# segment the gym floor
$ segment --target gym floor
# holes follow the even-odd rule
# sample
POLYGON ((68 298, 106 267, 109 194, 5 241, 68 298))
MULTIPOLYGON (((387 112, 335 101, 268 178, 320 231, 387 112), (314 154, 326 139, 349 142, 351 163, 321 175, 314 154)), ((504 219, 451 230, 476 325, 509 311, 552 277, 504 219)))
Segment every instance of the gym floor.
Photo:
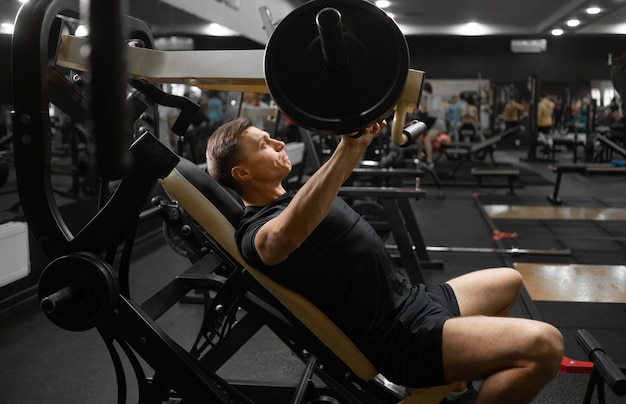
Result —
MULTIPOLYGON (((466 251, 429 252, 432 261, 443 261, 443 269, 426 269, 422 271, 428 285, 432 285, 475 269, 505 265, 515 266, 525 277, 525 292, 510 316, 539 318, 557 325, 566 337, 566 356, 576 361, 587 361, 585 355, 574 339, 575 330, 582 328, 590 330, 610 356, 623 368, 626 363, 625 289, 626 285, 624 219, 626 208, 626 181, 620 176, 586 176, 571 174, 563 176, 560 195, 565 204, 557 207, 550 205, 546 197, 552 193, 555 176, 544 161, 529 163, 519 161, 526 151, 512 148, 496 150, 495 159, 499 164, 518 167, 533 177, 522 175, 514 195, 509 195, 507 186, 493 187, 444 180, 444 186, 439 190, 424 177, 423 187, 428 193, 424 199, 412 203, 426 246, 461 247, 470 249, 495 249, 491 252, 466 251), (571 255, 529 254, 513 254, 511 248, 570 250, 571 255), (504 238, 494 241, 494 229, 506 233, 504 238), (596 232, 590 232, 586 226, 593 226, 596 232)), ((116 400, 117 388, 111 360, 97 331, 69 332, 56 327, 44 316, 34 295, 0 314, 0 403, 109 403, 116 400)), ((273 383, 295 383, 303 367, 275 336, 264 328, 217 373, 228 380, 273 383)), ((190 266, 187 258, 178 256, 159 234, 142 243, 131 267, 131 296, 140 303, 190 266)), ((202 305, 180 302, 158 320, 158 324, 183 347, 190 347, 196 336, 202 315, 202 305)), ((582 403, 589 375, 561 372, 536 399, 535 403, 582 403)), ((0 196, 0 218, 2 222, 18 216, 20 211, 8 210, 19 202, 15 192, 3 192, 0 196)), ((625 401, 607 390, 606 403, 617 403, 625 401)), ((132 381, 128 383, 130 402, 136 401, 136 389, 132 381)), ((566 151, 556 157, 566 162, 572 156, 566 151)), ((16 186, 12 177, 2 191, 16 186)), ((61 203, 72 203, 71 199, 60 197, 61 203)))

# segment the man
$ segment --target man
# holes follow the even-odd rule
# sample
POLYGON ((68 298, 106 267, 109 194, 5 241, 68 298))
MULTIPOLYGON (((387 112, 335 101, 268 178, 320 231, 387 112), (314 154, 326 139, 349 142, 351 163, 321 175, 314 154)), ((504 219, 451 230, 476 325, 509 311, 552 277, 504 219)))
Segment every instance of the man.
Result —
POLYGON ((555 104, 547 95, 546 93, 541 93, 540 100, 537 106, 537 129, 536 133, 530 133, 528 156, 528 161, 536 161, 536 151, 539 141, 539 136, 544 137, 552 132, 553 124, 553 115, 555 104))
POLYGON ((518 272, 508 268, 497 268, 478 271, 459 277, 430 290, 423 285, 412 285, 394 266, 384 245, 371 226, 337 196, 339 189, 359 161, 371 141, 380 134, 386 123, 372 125, 359 137, 343 136, 331 157, 296 193, 286 192, 281 183, 292 167, 281 141, 276 140, 244 119, 238 119, 219 128, 207 142, 207 166, 209 173, 221 183, 236 190, 245 204, 245 211, 236 235, 243 257, 252 265, 287 287, 303 295, 320 308, 364 353, 378 370, 390 380, 408 387, 424 387, 462 380, 483 380, 476 403, 528 403, 557 372, 563 355, 563 337, 553 326, 537 321, 504 317, 515 302, 522 280, 518 272))
POLYGON ((448 127, 448 134, 452 137, 453 141, 457 142, 461 140, 459 137, 460 119, 460 108, 465 104, 464 100, 459 98, 457 95, 453 95, 449 103, 447 108, 446 115, 448 127))
POLYGON ((619 57, 613 59, 612 65, 610 69, 610 73, 611 81, 615 89, 620 96, 621 100, 621 104, 622 114, 626 114, 626 50, 622 50, 619 57))
POLYGON ((524 107, 518 102, 514 98, 510 98, 505 105, 503 111, 503 119, 505 124, 505 128, 508 129, 519 126, 521 116, 524 112, 524 107))
POLYGON ((427 127, 426 133, 418 138, 418 149, 417 154, 418 162, 423 154, 425 158, 424 167, 431 170, 435 167, 433 159, 433 155, 434 143, 442 133, 445 133, 445 123, 442 118, 434 117, 425 117, 427 118, 422 120, 427 127))

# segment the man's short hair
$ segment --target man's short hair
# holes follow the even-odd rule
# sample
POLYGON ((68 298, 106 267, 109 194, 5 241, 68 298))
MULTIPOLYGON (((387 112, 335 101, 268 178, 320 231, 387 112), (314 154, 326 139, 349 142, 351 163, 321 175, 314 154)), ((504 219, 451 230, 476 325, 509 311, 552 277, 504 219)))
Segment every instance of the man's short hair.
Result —
POLYGON ((249 127, 253 126, 252 122, 246 118, 238 118, 217 128, 209 138, 207 142, 206 155, 208 173, 219 183, 235 190, 239 191, 238 185, 231 175, 231 170, 235 165, 239 163, 239 153, 238 136, 249 127))

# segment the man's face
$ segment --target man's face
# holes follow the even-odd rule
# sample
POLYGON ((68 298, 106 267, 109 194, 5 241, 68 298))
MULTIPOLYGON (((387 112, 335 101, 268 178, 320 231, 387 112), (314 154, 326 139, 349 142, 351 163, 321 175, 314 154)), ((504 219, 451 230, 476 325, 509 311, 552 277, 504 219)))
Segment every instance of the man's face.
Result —
POLYGON ((246 170, 254 179, 262 181, 282 181, 291 171, 292 165, 284 149, 284 142, 271 138, 267 132, 254 127, 249 127, 239 135, 239 141, 242 148, 241 153, 242 153, 240 166, 246 170))

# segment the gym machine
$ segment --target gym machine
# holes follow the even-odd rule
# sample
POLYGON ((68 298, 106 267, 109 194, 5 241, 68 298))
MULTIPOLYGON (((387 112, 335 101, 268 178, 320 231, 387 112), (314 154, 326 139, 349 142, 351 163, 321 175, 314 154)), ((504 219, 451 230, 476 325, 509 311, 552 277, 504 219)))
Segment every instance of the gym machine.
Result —
MULTIPOLYGON (((233 275, 223 273, 229 261, 210 253, 209 245, 198 245, 191 261, 212 268, 190 284, 188 279, 175 279, 169 286, 140 305, 130 295, 128 278, 135 231, 142 220, 157 215, 176 217, 176 211, 161 203, 154 209, 142 210, 159 178, 164 178, 180 163, 180 157, 163 144, 146 127, 145 122, 158 122, 157 104, 179 107, 181 111, 172 131, 183 136, 198 106, 184 98, 164 94, 157 86, 162 83, 183 83, 216 90, 270 92, 283 112, 301 126, 329 135, 349 133, 356 137, 362 129, 387 117, 395 110, 392 132, 394 143, 407 146, 413 139, 404 129, 404 117, 417 105, 424 72, 408 69, 408 49, 398 28, 381 10, 362 0, 313 1, 295 10, 276 27, 264 53, 255 51, 165 52, 154 51, 152 36, 144 22, 123 17, 120 0, 91 0, 86 17, 80 14, 77 0, 47 0, 25 3, 17 16, 12 48, 14 153, 18 192, 30 229, 49 262, 39 280, 39 296, 42 309, 51 321, 66 330, 81 331, 96 328, 104 340, 115 367, 118 385, 117 402, 127 402, 126 380, 120 354, 129 358, 139 386, 139 402, 158 402, 174 396, 185 402, 249 403, 253 401, 170 338, 154 321, 187 291, 198 287, 212 292, 228 291, 227 282, 241 285, 233 275), (99 179, 97 212, 79 231, 71 231, 54 200, 50 175, 50 102, 67 113, 89 123, 96 144, 94 171, 99 179), (91 27, 88 40, 63 34, 67 26, 82 20, 91 27), (89 84, 89 91, 80 90, 68 77, 81 73, 89 84), (302 106, 311 93, 320 94, 322 101, 302 106), (306 31, 293 36, 292 30, 304 30, 301 20, 316 21, 306 31), (141 359, 156 373, 148 378, 141 359), (385 63, 379 55, 394 59, 394 64, 385 63), (334 101, 330 109, 326 99, 334 101)), ((344 371, 339 360, 329 360, 328 374, 333 376, 325 381, 331 392, 358 402, 416 402, 417 397, 384 381, 365 381, 344 371)), ((285 329, 285 340, 294 332, 310 343, 300 348, 324 353, 325 347, 290 317, 273 308, 270 300, 246 295, 242 301, 259 306, 258 313, 266 313, 285 329)), ((307 368, 291 402, 338 402, 307 390, 312 373, 323 368, 313 356, 304 356, 307 368)), ((232 324, 216 315, 218 324, 228 327, 232 324)))

